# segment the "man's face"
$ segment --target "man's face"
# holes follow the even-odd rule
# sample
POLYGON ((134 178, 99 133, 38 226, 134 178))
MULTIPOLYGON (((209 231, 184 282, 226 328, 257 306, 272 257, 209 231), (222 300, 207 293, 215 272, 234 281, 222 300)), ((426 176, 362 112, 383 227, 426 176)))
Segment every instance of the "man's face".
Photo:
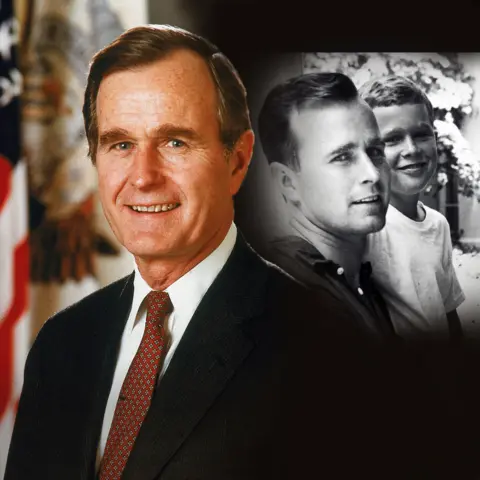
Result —
POLYGON ((372 111, 365 103, 357 101, 342 104, 324 105, 303 110, 292 115, 291 120, 292 133, 297 140, 297 153, 301 170, 296 173, 296 188, 298 195, 297 203, 304 216, 317 227, 334 235, 364 235, 380 230, 385 225, 385 217, 388 201, 389 170, 384 158, 383 145, 380 141, 378 127, 372 111))
POLYGON ((250 159, 253 136, 238 142, 244 147, 242 151, 234 150, 228 161, 220 139, 216 91, 208 68, 200 57, 188 50, 179 50, 150 65, 110 74, 101 83, 97 99, 98 133, 99 140, 96 162, 98 172, 100 198, 107 219, 118 240, 134 255, 145 260, 178 257, 194 258, 225 234, 233 218, 233 196, 239 189, 250 159))
POLYGON ((427 109, 424 104, 414 104, 396 106, 378 107, 373 110, 377 119, 382 139, 386 144, 385 152, 387 161, 391 168, 392 173, 391 188, 392 194, 413 195, 420 193, 426 186, 437 168, 437 151, 434 131, 429 118, 427 109))

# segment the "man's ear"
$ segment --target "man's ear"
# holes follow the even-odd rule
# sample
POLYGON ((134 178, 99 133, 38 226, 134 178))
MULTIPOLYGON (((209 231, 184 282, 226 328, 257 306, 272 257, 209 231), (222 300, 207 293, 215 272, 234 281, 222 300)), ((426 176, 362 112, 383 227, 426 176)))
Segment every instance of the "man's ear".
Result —
POLYGON ((286 165, 278 162, 272 162, 270 165, 270 170, 276 187, 280 192, 287 203, 291 203, 295 205, 299 204, 301 200, 298 181, 298 173, 286 165))
POLYGON ((232 151, 229 155, 229 159, 228 160, 230 168, 231 178, 230 188, 232 196, 236 194, 239 190, 245 177, 252 158, 255 139, 254 134, 252 130, 246 130, 237 141, 232 151))

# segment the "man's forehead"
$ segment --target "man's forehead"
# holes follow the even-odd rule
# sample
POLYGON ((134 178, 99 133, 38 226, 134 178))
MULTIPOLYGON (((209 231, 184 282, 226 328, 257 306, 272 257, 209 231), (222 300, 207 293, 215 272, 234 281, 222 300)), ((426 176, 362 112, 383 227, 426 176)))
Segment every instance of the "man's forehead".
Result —
POLYGON ((419 124, 424 123, 430 124, 430 119, 427 107, 422 103, 404 103, 406 104, 374 107, 373 111, 380 127, 389 127, 402 126, 403 124, 415 122, 419 124))
POLYGON ((367 117, 370 115, 374 118, 371 108, 364 102, 360 99, 354 99, 346 101, 318 100, 307 104, 300 107, 292 108, 289 115, 290 123, 292 126, 296 127, 314 124, 333 124, 340 121, 349 121, 360 116, 367 117))
POLYGON ((290 127, 292 132, 299 141, 312 139, 317 143, 327 145, 335 143, 348 142, 357 137, 367 142, 378 140, 378 126, 372 111, 368 106, 357 100, 346 102, 339 102, 314 105, 306 108, 292 110, 290 117, 290 127))
MULTIPOLYGON (((143 120, 153 124, 159 121, 161 117, 171 116, 169 120, 186 124, 193 123, 202 117, 204 122, 207 117, 209 109, 216 120, 217 112, 217 97, 213 82, 206 66, 206 76, 199 76, 198 71, 187 69, 184 64, 177 69, 175 65, 180 64, 184 54, 189 57, 190 51, 178 51, 178 58, 162 59, 151 64, 137 67, 133 69, 114 72, 102 80, 96 101, 99 127, 104 122, 128 122, 141 114, 143 120), (165 63, 173 60, 175 66, 170 69, 165 63)), ((203 62, 202 58, 195 54, 197 58, 193 61, 203 62)))

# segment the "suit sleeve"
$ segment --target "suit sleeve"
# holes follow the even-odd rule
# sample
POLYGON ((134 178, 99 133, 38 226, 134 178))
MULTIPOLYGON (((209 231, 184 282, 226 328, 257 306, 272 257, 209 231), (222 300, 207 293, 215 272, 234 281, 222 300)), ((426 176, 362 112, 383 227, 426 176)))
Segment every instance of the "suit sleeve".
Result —
POLYGON ((42 441, 42 435, 40 421, 43 401, 42 394, 43 386, 41 361, 46 324, 35 341, 27 357, 24 373, 24 381, 8 455, 4 480, 21 480, 29 478, 36 478, 35 471, 35 453, 37 449, 38 443, 42 441))

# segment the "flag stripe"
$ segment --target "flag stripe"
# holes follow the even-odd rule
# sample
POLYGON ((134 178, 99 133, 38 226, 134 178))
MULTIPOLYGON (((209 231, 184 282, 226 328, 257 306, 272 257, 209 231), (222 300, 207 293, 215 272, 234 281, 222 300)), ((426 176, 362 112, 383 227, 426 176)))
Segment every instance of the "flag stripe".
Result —
POLYGON ((9 200, 5 205, 4 209, 0 213, 0 297, 0 325, 3 321, 3 319, 7 312, 10 308, 13 296, 14 285, 13 282, 13 266, 14 258, 13 256, 14 242, 12 242, 11 227, 11 211, 13 210, 13 206, 9 200))
POLYGON ((28 223, 26 203, 27 195, 27 177, 26 164, 24 161, 20 161, 13 170, 9 187, 10 194, 0 210, 0 318, 0 325, 11 306, 14 293, 14 284, 13 280, 14 264, 14 250, 17 245, 25 239, 28 223))
POLYGON ((9 197, 10 193, 10 187, 11 179, 12 167, 9 161, 4 157, 0 153, 0 213, 3 208, 5 203, 9 197))
POLYGON ((22 331, 23 335, 16 335, 17 323, 25 316, 28 299, 29 249, 27 238, 27 223, 26 202, 27 190, 26 167, 25 162, 19 161, 13 171, 13 184, 8 198, 0 212, 0 225, 6 227, 2 236, 2 256, 5 261, 4 269, 0 270, 3 285, 8 287, 4 290, 8 297, 3 296, 3 304, 0 328, 0 419, 4 416, 11 402, 16 402, 22 382, 25 347, 17 351, 18 347, 28 345, 28 339, 29 335, 22 331), (23 363, 18 361, 20 352, 23 356, 23 363))
POLYGON ((4 415, 12 396, 14 377, 14 328, 16 323, 20 318, 26 309, 27 301, 28 263, 28 243, 26 239, 15 248, 14 259, 14 295, 11 307, 0 326, 0 417, 4 415))

